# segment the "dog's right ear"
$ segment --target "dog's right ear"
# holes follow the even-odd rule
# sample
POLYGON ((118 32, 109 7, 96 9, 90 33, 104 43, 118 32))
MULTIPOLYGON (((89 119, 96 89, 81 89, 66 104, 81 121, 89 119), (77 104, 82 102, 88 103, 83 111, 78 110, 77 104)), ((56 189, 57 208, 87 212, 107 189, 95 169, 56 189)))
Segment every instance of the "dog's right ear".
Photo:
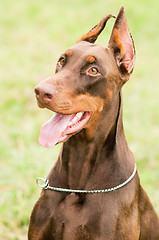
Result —
POLYGON ((112 49, 119 71, 121 77, 124 82, 128 80, 130 77, 131 73, 132 73, 135 61, 135 49, 133 40, 129 31, 127 23, 125 14, 124 7, 121 7, 121 8, 115 22, 110 39, 109 44, 109 48, 112 49))
POLYGON ((94 43, 98 37, 99 35, 105 27, 107 22, 111 17, 115 18, 115 16, 111 14, 110 14, 106 16, 96 25, 87 33, 85 34, 80 38, 76 41, 77 43, 81 41, 86 41, 92 43, 94 43))

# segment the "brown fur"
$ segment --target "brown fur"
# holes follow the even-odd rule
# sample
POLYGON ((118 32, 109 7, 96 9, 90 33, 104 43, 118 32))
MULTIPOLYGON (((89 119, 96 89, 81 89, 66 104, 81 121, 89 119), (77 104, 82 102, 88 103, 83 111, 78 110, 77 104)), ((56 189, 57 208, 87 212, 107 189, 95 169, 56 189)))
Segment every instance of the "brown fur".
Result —
MULTIPOLYGON (((130 77, 134 64, 135 52, 133 43, 127 26, 125 14, 123 8, 121 8, 113 29, 108 48, 92 44, 92 36, 95 40, 99 34, 96 30, 86 35, 86 40, 83 36, 82 41, 72 47, 66 52, 71 51, 72 54, 64 54, 64 65, 57 64, 56 74, 45 80, 37 86, 35 90, 39 107, 46 107, 51 110, 63 114, 71 114, 82 111, 91 111, 91 117, 83 129, 77 133, 69 136, 63 146, 58 159, 47 178, 51 186, 75 189, 84 189, 89 190, 110 188, 118 185, 127 179, 132 173, 134 168, 135 162, 133 155, 129 149, 125 138, 122 120, 122 100, 121 89, 123 85, 130 77), (95 76, 90 76, 88 71, 92 66, 99 69, 99 73, 95 76), (95 61, 86 61, 88 56, 94 56, 95 61)), ((159 240, 159 220, 146 194, 140 185, 138 174, 136 174, 132 181, 124 187, 113 192, 97 194, 72 194, 51 191, 49 190, 43 190, 39 199, 35 205, 31 216, 28 237, 29 240, 117 240, 159 240)))

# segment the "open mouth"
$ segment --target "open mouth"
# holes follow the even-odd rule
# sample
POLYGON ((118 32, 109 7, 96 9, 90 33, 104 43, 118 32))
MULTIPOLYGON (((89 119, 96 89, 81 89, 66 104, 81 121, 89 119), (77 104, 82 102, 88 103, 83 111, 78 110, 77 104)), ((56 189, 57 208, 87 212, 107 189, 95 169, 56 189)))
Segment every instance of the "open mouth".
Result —
POLYGON ((52 118, 48 121, 41 127, 39 139, 40 144, 45 147, 52 147, 58 143, 65 141, 69 135, 71 135, 79 131, 85 126, 89 119, 91 115, 91 112, 80 112, 73 114, 69 115, 65 115, 57 113, 54 114, 52 118))

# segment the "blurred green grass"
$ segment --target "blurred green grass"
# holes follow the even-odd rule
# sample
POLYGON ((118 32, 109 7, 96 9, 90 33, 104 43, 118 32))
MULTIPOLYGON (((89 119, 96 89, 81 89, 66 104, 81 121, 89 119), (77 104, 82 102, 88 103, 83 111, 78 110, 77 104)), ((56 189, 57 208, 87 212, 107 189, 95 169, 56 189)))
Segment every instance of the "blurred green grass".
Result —
MULTIPOLYGON (((69 0, 65 1, 59 0, 54 1, 48 0, 44 1, 20 0, 14 1, 6 0, 0 2, 0 44, 1 48, 0 61, 1 68, 0 79, 0 92, 1 96, 0 107, 0 180, 0 239, 9 240, 21 240, 26 239, 29 217, 34 204, 38 198, 41 190, 35 185, 35 179, 39 176, 45 177, 49 171, 57 157, 60 147, 60 145, 52 149, 44 149, 39 145, 38 140, 40 126, 50 117, 52 113, 46 110, 41 110, 37 108, 33 90, 37 83, 54 72, 56 61, 61 53, 74 44, 76 39, 86 32, 92 27, 105 15, 109 13, 117 14, 121 5, 125 6, 129 26, 135 41, 137 56, 135 69, 131 79, 124 87, 123 91, 124 107, 124 122, 126 135, 131 149, 135 155, 142 184, 147 192, 159 215, 159 149, 158 145, 159 135, 159 110, 158 106, 159 100, 158 94, 159 90, 159 70, 158 66, 159 52, 158 44, 159 34, 158 30, 159 22, 158 12, 159 4, 156 0, 127 1, 117 0, 106 1, 104 0, 69 0)), ((107 45, 111 31, 113 20, 110 20, 106 29, 99 39, 98 44, 107 45)))

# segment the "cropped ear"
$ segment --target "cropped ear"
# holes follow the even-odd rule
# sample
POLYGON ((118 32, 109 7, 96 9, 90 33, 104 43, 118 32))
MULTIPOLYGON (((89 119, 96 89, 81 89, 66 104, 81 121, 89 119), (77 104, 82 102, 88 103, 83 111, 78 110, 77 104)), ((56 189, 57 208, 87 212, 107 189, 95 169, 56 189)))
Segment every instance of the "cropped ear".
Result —
POLYGON ((110 14, 106 16, 96 25, 87 33, 85 34, 80 38, 76 41, 77 43, 81 41, 86 41, 92 43, 94 43, 98 37, 99 35, 105 27, 107 22, 111 17, 115 18, 115 16, 111 14, 110 14))
POLYGON ((125 81, 127 81, 130 77, 131 73, 132 73, 135 61, 135 49, 133 40, 128 28, 127 22, 125 14, 124 7, 121 7, 121 8, 115 22, 110 39, 109 44, 109 48, 112 49, 120 74, 121 78, 125 81))

